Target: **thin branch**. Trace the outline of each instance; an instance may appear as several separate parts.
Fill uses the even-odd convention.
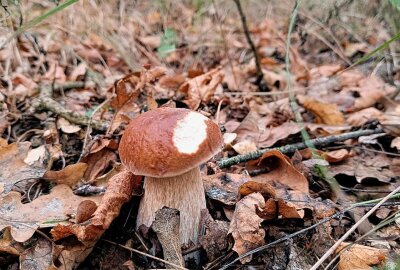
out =
[[[356,203],[341,211],[325,218],[314,224],[308,227],[279,239],[272,242],[266,245],[257,248],[243,254],[229,263],[223,266],[220,270],[226,269],[233,264],[242,259],[248,256],[262,251],[293,238],[317,227],[335,218],[341,217],[346,213],[357,207],[373,207],[369,212],[373,212],[379,207],[390,203],[385,203],[386,199],[391,199],[398,198],[400,194],[393,195],[400,190],[399,186],[395,191],[383,198],[367,201]],[[377,205],[372,203],[377,201],[381,201]]]
[[[285,154],[289,154],[299,150],[307,148],[311,142],[314,146],[322,146],[330,144],[336,142],[344,141],[348,139],[356,138],[362,136],[366,136],[374,134],[382,133],[384,131],[381,129],[376,129],[374,130],[362,130],[336,135],[312,139],[307,143],[303,142],[287,145],[280,147],[272,148],[268,148],[242,155],[238,155],[230,158],[222,159],[217,161],[217,165],[221,168],[226,168],[236,164],[259,158],[265,153],[273,149],[277,150]]]
[[[65,108],[59,103],[52,98],[53,90],[67,89],[84,87],[86,83],[82,82],[69,82],[69,83],[50,85],[42,85],[39,87],[40,93],[37,102],[34,103],[32,107],[34,111],[47,110],[52,112],[66,119],[72,123],[85,126],[90,124],[90,118],[86,116],[73,111],[70,111]],[[107,123],[100,121],[92,120],[91,125],[93,128],[104,132],[107,128]]]
[[[261,92],[265,92],[269,90],[265,81],[264,80],[264,75],[261,68],[260,59],[255,46],[251,38],[249,30],[247,25],[247,21],[241,5],[240,0],[234,0],[235,3],[239,12],[244,32],[248,43],[254,55],[256,67],[256,76],[257,76],[255,84],[258,85],[259,88]]]
[[[320,265],[337,249],[342,242],[346,240],[348,236],[355,231],[358,226],[363,222],[373,213],[384,203],[393,195],[399,191],[400,191],[400,186],[393,191],[385,197],[376,205],[369,211],[355,224],[330,248],[313,266],[310,270],[317,270]]]
[[[188,270],[187,268],[171,263],[167,261],[151,255],[144,252],[139,251],[139,250],[128,247],[114,242],[107,240],[103,239],[101,240],[114,245],[120,246],[120,247],[128,250],[139,254],[150,258],[164,263],[165,264],[175,267],[177,269]]]

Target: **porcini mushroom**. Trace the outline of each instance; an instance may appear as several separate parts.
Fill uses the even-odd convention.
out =
[[[199,227],[201,210],[206,208],[205,193],[200,172],[199,165],[205,162],[221,150],[223,143],[222,136],[218,125],[203,115],[186,109],[165,107],[152,110],[144,113],[132,120],[125,130],[120,143],[119,150],[121,161],[128,170],[137,175],[145,175],[144,186],[145,191],[140,203],[137,219],[137,227],[143,224],[149,228],[154,220],[156,211],[165,206],[176,209],[180,211],[180,233],[182,244],[187,245],[198,242]]]

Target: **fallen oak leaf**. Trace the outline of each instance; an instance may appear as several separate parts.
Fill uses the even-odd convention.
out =
[[[344,118],[343,114],[339,110],[338,106],[335,104],[329,104],[320,102],[316,100],[305,97],[300,98],[299,96],[299,100],[306,109],[310,111],[314,114],[316,118],[316,122],[320,124],[335,125],[340,125],[344,123]]]
[[[51,190],[50,194],[44,195],[39,197],[30,203],[24,204],[21,203],[21,194],[17,192],[11,192],[0,198],[0,230],[7,228],[11,228],[11,234],[14,239],[19,242],[24,242],[31,238],[37,228],[52,227],[58,224],[69,220],[71,216],[75,216],[79,204],[83,201],[88,199],[88,197],[83,197],[74,195],[70,187],[66,185],[57,185]],[[100,200],[101,196],[93,196],[89,198],[94,201],[97,204]]]
[[[340,162],[350,157],[354,156],[354,153],[350,152],[346,149],[342,149],[326,152],[317,149],[311,150],[310,148],[306,148],[306,149],[299,150],[300,153],[303,158],[307,159],[311,159],[313,156],[313,151],[324,159],[328,162],[331,163],[335,163]]]
[[[199,106],[201,102],[209,102],[213,96],[218,86],[222,82],[223,76],[221,71],[221,67],[219,67],[199,76],[193,78],[184,83],[179,87],[178,91],[187,94],[187,99],[183,101],[193,110],[196,110]]]
[[[88,166],[86,163],[83,163],[79,162],[81,163],[72,164],[67,166],[63,169],[59,171],[48,171],[43,175],[42,179],[59,184],[65,184],[71,187],[72,187],[78,183],[83,177]]]
[[[340,260],[338,266],[338,270],[357,269],[371,269],[371,266],[379,265],[385,261],[387,254],[387,250],[379,249],[361,245],[357,244],[343,243],[336,249],[335,253],[340,253]],[[349,247],[347,246],[352,245]]]
[[[305,176],[299,171],[295,168],[289,158],[277,150],[272,150],[263,154],[262,157],[257,160],[250,161],[246,163],[246,167],[250,172],[253,170],[266,170],[267,172],[252,177],[253,181],[264,183],[271,183],[272,181],[276,181],[281,183],[289,187],[294,190],[298,190],[303,192],[307,194],[309,193],[308,182]]]
[[[79,241],[83,243],[92,242],[98,240],[111,223],[119,214],[120,209],[122,205],[130,200],[134,192],[138,190],[141,184],[142,177],[133,175],[130,171],[123,170],[112,177],[109,181],[108,187],[101,200],[101,201],[96,210],[93,214],[92,218],[81,224],[77,224],[71,223],[66,225],[60,224],[54,227],[51,231],[52,236],[56,240],[64,238],[70,235],[76,235]]]
[[[22,180],[35,179],[39,178],[43,176],[46,170],[41,167],[30,166],[24,162],[26,158],[30,148],[31,144],[30,142],[17,142],[0,148],[0,168],[2,168],[0,171],[0,183],[2,183],[2,188],[0,188],[4,191],[0,194],[8,193],[11,189],[14,184]]]
[[[239,201],[236,205],[235,211],[232,219],[228,233],[232,234],[235,243],[232,249],[237,252],[239,256],[247,252],[263,245],[264,245],[265,229],[260,228],[261,222],[264,220],[257,215],[257,211],[261,211],[265,206],[264,198],[261,193],[252,193]],[[246,257],[241,259],[241,263],[246,263],[251,261],[252,255]]]

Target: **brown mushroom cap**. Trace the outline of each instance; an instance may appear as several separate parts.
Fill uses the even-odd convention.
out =
[[[121,160],[128,170],[137,175],[156,177],[170,177],[182,174],[198,166],[206,161],[220,151],[223,144],[223,140],[219,127],[211,120],[199,113],[191,111],[186,109],[165,107],[152,110],[144,113],[132,120],[125,130],[120,143],[119,150]]]

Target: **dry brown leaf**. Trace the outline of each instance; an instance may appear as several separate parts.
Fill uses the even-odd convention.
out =
[[[23,270],[39,269],[48,270],[55,270],[57,269],[53,263],[53,259],[52,255],[53,245],[48,239],[41,238],[35,242],[33,246],[25,250],[20,256],[20,269]]]
[[[85,244],[79,243],[76,239],[72,238],[64,239],[60,245],[61,251],[59,254],[54,254],[57,259],[59,263],[58,270],[72,270],[76,269],[79,264],[81,264],[92,251],[95,246],[96,242],[97,241],[87,242]]]
[[[296,169],[291,162],[290,159],[277,150],[272,150],[263,154],[263,156],[259,159],[254,161],[250,161],[245,165],[249,171],[256,169],[265,169],[269,172],[260,174],[251,178],[255,181],[262,183],[271,183],[272,181],[276,181],[285,185],[291,188],[291,189],[301,191],[308,194],[309,190],[308,186],[308,182],[305,176]]]
[[[335,125],[340,125],[344,123],[344,117],[342,113],[340,112],[338,107],[336,104],[332,104],[322,103],[312,99],[306,98],[305,97],[300,101],[304,107],[305,108],[310,111],[314,114],[316,118],[316,122],[320,124]]]
[[[262,194],[265,199],[265,207],[259,211],[257,211],[258,215],[265,220],[272,220],[280,218],[284,219],[295,218],[302,218],[304,215],[304,210],[300,207],[290,202],[286,201],[282,198],[277,197],[276,188],[267,183],[261,183],[252,181],[248,181],[242,185],[239,189],[239,193],[242,197],[256,192]],[[302,198],[307,197],[306,195]]]
[[[117,157],[114,151],[113,151],[108,148],[103,148],[95,153],[91,153],[80,160],[88,165],[83,177],[84,181],[88,183],[92,183],[95,182],[97,177],[104,173],[107,168],[113,163],[116,161]]]
[[[43,179],[59,184],[65,184],[71,187],[75,185],[82,179],[85,172],[87,168],[88,167],[86,163],[75,163],[77,164],[72,164],[67,166],[63,169],[59,171],[48,171],[43,175]]]
[[[351,114],[349,114],[346,121],[349,125],[354,126],[361,126],[365,124],[369,121],[371,121],[379,118],[383,113],[377,109],[373,107],[369,108],[367,108]]]
[[[349,87],[342,90],[343,91],[349,91],[352,93],[356,92],[359,96],[355,101],[354,105],[347,110],[350,112],[354,112],[366,108],[368,108],[374,105],[378,102],[384,97],[389,95],[395,91],[395,87],[385,83],[383,80],[376,76],[370,76],[362,79],[357,82],[357,87]]]
[[[10,230],[11,229],[7,228],[6,229],[2,231],[2,235],[0,239],[0,252],[18,256],[24,251],[24,245],[14,240],[11,235]]]
[[[310,75],[312,79],[318,78],[321,77],[330,77],[332,76],[342,69],[341,65],[339,64],[331,64],[329,65],[323,65],[315,67],[310,70]]]
[[[276,198],[276,193],[274,188],[268,183],[261,183],[253,181],[247,181],[246,183],[242,184],[239,188],[238,193],[243,197],[255,192],[261,193],[264,197],[265,198]]]
[[[291,135],[298,133],[301,129],[300,125],[292,121],[287,121],[289,122],[284,122],[282,125],[275,127],[268,128],[261,134],[259,142],[259,147],[264,148],[270,147],[280,140],[284,139]]]
[[[60,223],[67,221],[70,217],[75,215],[79,204],[84,200],[90,199],[87,197],[82,197],[74,195],[71,189],[65,185],[57,185],[51,190],[50,194],[41,196],[30,203],[24,204],[21,203],[21,194],[16,192],[11,192],[0,198],[0,211],[1,215],[0,224],[0,230],[11,227],[11,234],[14,239],[19,242],[24,242],[31,238],[37,228],[52,227]],[[100,201],[101,196],[93,196],[89,198],[97,203]]]
[[[46,170],[44,168],[31,166],[25,163],[24,161],[25,160],[31,145],[30,142],[18,142],[0,148],[0,168],[2,168],[0,171],[0,181],[3,185],[3,190],[2,194],[9,192],[14,184],[20,181],[39,178],[43,176]]]
[[[257,215],[257,211],[261,211],[265,206],[265,202],[263,196],[259,193],[252,193],[239,201],[236,205],[235,211],[230,225],[229,232],[233,237],[235,242],[232,249],[237,252],[239,256],[264,244],[265,231],[260,226],[263,219]],[[252,256],[250,255],[240,260],[243,263],[251,262]]]
[[[239,142],[247,140],[254,141],[252,142],[257,143],[260,135],[259,136],[259,131],[258,122],[260,118],[257,112],[253,111],[250,111],[240,124],[234,131],[237,135],[236,141]]]
[[[50,232],[55,240],[58,240],[74,234],[82,243],[91,242],[98,240],[111,223],[119,214],[122,205],[130,200],[134,192],[136,193],[140,186],[142,177],[140,176],[136,176],[125,170],[113,176],[109,181],[107,189],[101,201],[93,215],[93,217],[81,224],[77,224],[71,223],[67,225],[60,224],[54,227]]]
[[[332,151],[326,152],[320,150],[314,149],[315,152],[324,159],[330,163],[336,163],[353,156],[354,154],[345,149],[341,149]],[[303,158],[307,159],[311,159],[313,150],[309,149],[311,148],[307,148],[299,151]]]
[[[339,164],[335,164],[330,167],[330,171],[334,176],[340,174],[354,176],[359,183],[361,183],[367,179],[377,179],[382,182],[388,183],[397,176],[395,172],[399,170],[399,164],[397,164],[390,158],[384,154],[372,154],[367,152],[363,152],[356,156],[349,158],[345,160]]]
[[[250,176],[242,174],[234,174],[222,172],[223,173],[218,173],[213,175],[203,176],[203,181],[206,194],[210,199],[216,200],[228,206],[234,206],[237,200],[239,187],[244,183],[252,179]]]
[[[386,250],[374,248],[357,244],[343,243],[336,249],[335,253],[340,253],[340,260],[338,266],[338,270],[346,270],[350,269],[359,270],[364,270],[371,269],[371,266],[379,265],[385,261],[388,252]],[[345,248],[350,245],[350,247]]]
[[[201,222],[205,227],[205,234],[199,237],[199,241],[203,248],[206,252],[209,260],[212,261],[218,257],[220,257],[228,247],[228,241],[227,237],[229,229],[229,223],[225,221],[214,220],[208,212],[208,210],[201,213],[206,216],[204,217],[205,221]]]
[[[180,87],[178,91],[185,93],[187,96],[186,100],[184,101],[192,110],[196,110],[199,106],[201,102],[205,102],[205,103],[209,102],[214,95],[215,91],[222,81],[223,75],[220,68],[216,68],[206,73],[196,77],[186,82]]]

